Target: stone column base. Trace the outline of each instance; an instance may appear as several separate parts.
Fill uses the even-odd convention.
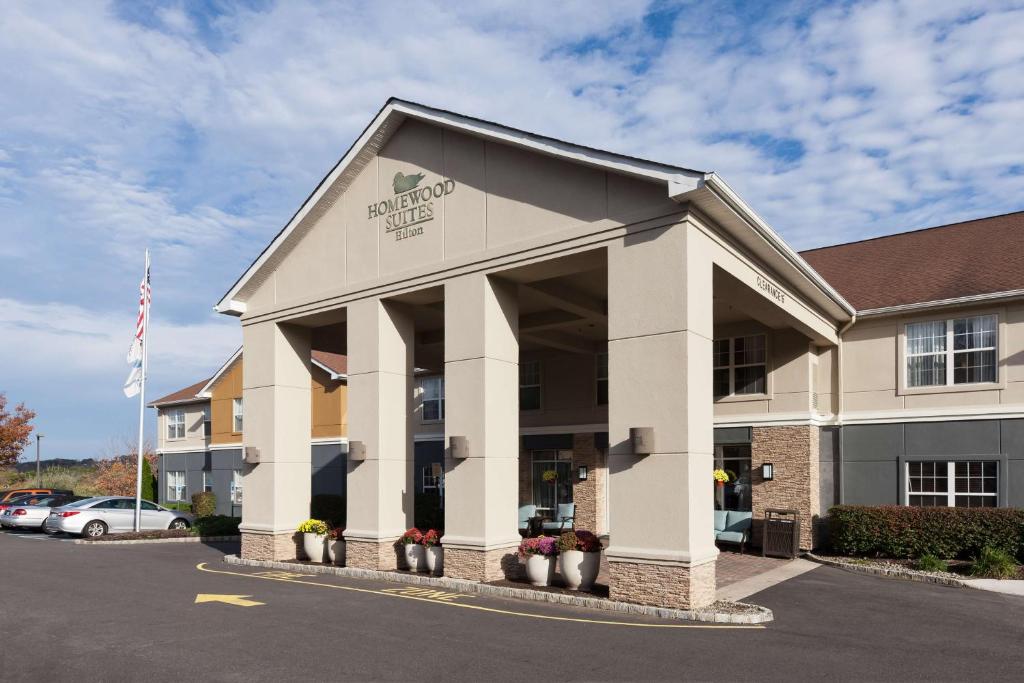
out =
[[[349,567],[382,571],[392,571],[398,568],[398,559],[397,551],[394,545],[394,540],[377,541],[349,538],[346,541],[346,551],[345,566]]]
[[[241,558],[246,559],[280,561],[293,560],[298,557],[298,551],[299,535],[294,532],[288,532],[275,534],[258,532],[243,532],[241,534]]]
[[[716,583],[716,561],[712,560],[695,566],[687,566],[676,564],[658,564],[646,562],[609,561],[610,581],[610,599],[626,602],[685,610],[696,609],[708,606],[715,601]]]
[[[450,547],[444,546],[444,575],[448,577],[484,582],[496,581],[518,577],[521,571],[516,546],[486,550]]]

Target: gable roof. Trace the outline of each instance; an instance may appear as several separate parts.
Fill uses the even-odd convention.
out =
[[[977,219],[805,251],[800,254],[857,309],[859,314],[890,308],[929,304],[951,303],[964,298],[992,298],[986,295],[1024,294],[1024,211]]]
[[[200,391],[210,380],[206,379],[147,403],[148,407],[159,407],[176,404],[183,404],[204,401],[208,397],[202,397],[198,395]]]
[[[241,316],[246,310],[245,297],[263,283],[299,240],[319,219],[406,120],[413,119],[466,133],[484,139],[525,148],[537,153],[604,170],[666,184],[667,197],[682,203],[692,200],[705,212],[713,205],[712,215],[732,231],[746,233],[741,241],[757,242],[776,269],[793,271],[796,286],[833,315],[842,318],[852,315],[854,309],[793,250],[715,173],[664,164],[575,144],[472,117],[391,97],[341,159],[321,181],[288,222],[213,308],[216,312]]]
[[[346,355],[323,351],[313,350],[311,353],[311,362],[330,374],[331,379],[347,379],[348,364]]]

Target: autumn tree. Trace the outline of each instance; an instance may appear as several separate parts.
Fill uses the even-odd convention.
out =
[[[106,457],[98,462],[95,473],[90,484],[105,495],[134,496],[136,481],[136,461],[137,445],[130,439],[124,439],[120,445],[116,442],[112,441],[106,452]],[[144,446],[144,456],[151,473],[156,471],[157,456],[147,442]],[[144,474],[144,492],[147,487]],[[155,492],[155,486],[151,489]]]
[[[13,412],[7,411],[7,399],[5,393],[0,393],[0,469],[12,467],[16,464],[22,452],[29,443],[34,426],[30,422],[35,416],[35,412],[29,409],[22,403],[15,406]]]

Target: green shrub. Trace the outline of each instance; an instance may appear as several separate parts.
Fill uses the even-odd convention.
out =
[[[192,533],[199,536],[231,536],[239,534],[239,530],[240,518],[221,515],[214,515],[212,516],[202,517],[195,519],[192,529]]]
[[[173,502],[169,502],[162,505],[168,510],[191,512],[192,507],[190,503]]]
[[[1012,556],[1020,556],[1024,551],[1024,510],[1004,508],[968,508],[885,506],[876,507],[856,506],[835,506],[829,510],[830,541],[834,551],[841,554],[910,558],[931,555],[938,557],[967,559],[978,554],[986,547],[1002,550]]]
[[[932,572],[948,572],[948,563],[934,555],[926,554],[916,560],[915,566],[918,570]]]
[[[310,517],[319,520],[324,520],[331,528],[344,528],[346,520],[346,500],[344,496],[329,494],[318,494],[311,497],[310,512]]]
[[[204,491],[196,493],[191,496],[192,504],[192,511],[198,518],[209,517],[216,514],[216,495],[212,492]]]
[[[142,466],[142,484],[141,495],[142,499],[153,502],[157,502],[157,483],[152,471],[148,458],[143,457]]]
[[[971,571],[971,576],[1001,579],[1014,578],[1018,570],[1014,557],[999,548],[984,547],[974,561]]]

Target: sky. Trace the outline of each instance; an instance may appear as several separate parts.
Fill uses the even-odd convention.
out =
[[[1024,209],[1024,2],[760,2],[314,2],[306,0],[229,2],[49,2],[6,0],[0,7],[0,392],[35,409],[45,457],[93,458],[136,432],[137,404],[121,394],[146,246],[152,250],[154,302],[148,394],[157,397],[211,375],[242,340],[238,320],[212,313],[212,306],[273,237],[391,95],[579,143],[720,174],[795,248],[801,249]]]

